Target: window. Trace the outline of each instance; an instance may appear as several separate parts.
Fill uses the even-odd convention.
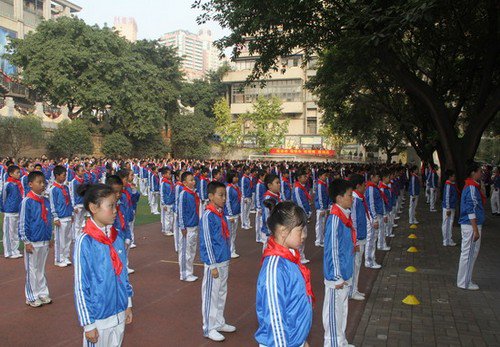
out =
[[[299,78],[295,80],[286,80],[268,81],[262,89],[259,82],[246,86],[244,84],[238,83],[233,84],[232,89],[232,103],[252,103],[256,100],[258,96],[262,96],[268,98],[275,96],[284,102],[301,102],[303,98],[302,82]]]
[[[317,133],[317,118],[309,118],[308,116],[307,121],[307,131],[306,129],[307,134],[312,135],[316,135]]]

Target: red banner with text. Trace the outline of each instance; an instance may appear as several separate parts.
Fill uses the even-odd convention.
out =
[[[270,154],[283,155],[296,155],[315,156],[330,157],[334,157],[335,155],[335,151],[333,150],[308,149],[287,149],[275,148],[271,148],[270,150]]]

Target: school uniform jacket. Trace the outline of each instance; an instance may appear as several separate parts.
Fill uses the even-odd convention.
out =
[[[445,182],[445,186],[443,190],[442,204],[442,208],[445,209],[456,209],[458,198],[458,194],[457,190],[453,185],[446,183]]]
[[[83,197],[78,194],[77,191],[78,188],[81,184],[75,179],[74,179],[70,182],[69,189],[70,187],[70,192],[71,202],[73,206],[74,207],[78,205],[83,205]]]
[[[179,197],[182,190],[183,192],[183,186],[178,184],[175,184],[174,193],[175,191],[174,198],[174,204],[173,209],[174,213],[177,213],[179,201]]]
[[[127,223],[132,222],[134,219],[134,214],[133,205],[132,201],[129,202],[127,198],[125,193],[122,192],[119,201],[121,208],[121,210]]]
[[[351,231],[336,215],[330,214],[327,220],[325,231],[324,250],[324,256],[323,267],[325,280],[330,282],[334,285],[337,285],[349,280],[353,276],[354,254],[354,246],[352,240]]]
[[[118,315],[132,305],[133,290],[128,278],[125,244],[122,237],[117,237],[113,245],[124,267],[119,276],[115,275],[110,256],[110,251],[108,246],[92,238],[87,233],[82,233],[75,242],[74,257],[74,295],[75,305],[80,324],[86,332],[96,328],[103,329],[110,328],[119,324],[125,318],[124,314]]]
[[[266,184],[257,182],[256,187],[255,206],[256,209],[259,210],[262,208],[262,203],[265,191],[266,191],[265,185]]]
[[[251,177],[246,175],[243,175],[241,178],[241,182],[242,198],[251,198],[252,196],[252,184]]]
[[[311,207],[306,195],[303,190],[297,187],[293,187],[293,202],[294,202],[301,207],[302,207],[308,216],[311,214]]]
[[[161,184],[160,194],[161,196],[161,204],[164,206],[171,206],[174,204],[175,200],[174,186],[172,182],[171,184],[162,181]]]
[[[1,212],[8,213],[20,213],[20,206],[23,199],[21,192],[18,187],[15,183],[5,181],[2,192],[2,199],[0,207],[1,207]]]
[[[42,218],[42,204],[28,197],[25,197],[22,201],[19,217],[18,232],[19,237],[24,243],[28,243],[44,241],[50,241],[52,236],[52,216],[49,210],[50,206],[49,200],[47,198],[43,198],[45,201],[45,207],[47,211],[47,222],[44,222]]]
[[[207,189],[208,183],[208,178],[202,178],[200,175],[200,180],[199,185],[198,192],[200,199],[204,201],[208,200],[208,193]]]
[[[178,210],[178,222],[180,230],[190,227],[194,227],[198,226],[199,222],[198,211],[197,211],[195,199],[193,195],[189,193],[184,190],[180,192],[179,198],[177,212]]]
[[[385,215],[385,208],[384,203],[380,194],[378,187],[368,186],[365,193],[365,198],[367,202],[369,209],[370,214],[372,219],[375,220],[379,214],[381,216]]]
[[[54,220],[58,220],[64,218],[71,217],[73,213],[74,208],[71,202],[70,193],[68,188],[66,185],[62,185],[62,189],[55,186],[52,186],[49,191],[50,210],[52,214]],[[64,189],[69,199],[68,204],[66,204],[66,200],[62,191]]]
[[[477,224],[480,225],[484,224],[485,218],[484,205],[483,207],[481,195],[479,191],[476,187],[472,186],[465,186],[465,187],[461,194],[460,211],[459,224],[471,225],[470,220],[472,219],[476,219]]]
[[[153,192],[159,192],[160,188],[160,180],[158,175],[153,173],[151,173],[150,178],[150,191]]]
[[[269,256],[264,259],[258,278],[256,300],[256,309],[259,327],[255,334],[255,338],[258,343],[270,347],[299,347],[305,342],[310,332],[312,321],[312,305],[311,300],[306,293],[305,281],[297,265],[287,259],[277,256]]]
[[[433,170],[432,170],[428,173],[427,180],[427,187],[430,188],[437,188],[438,186],[438,177],[437,173]]]
[[[364,206],[362,199],[353,191],[353,204],[351,210],[351,217],[355,231],[356,229],[357,240],[362,240],[366,239],[367,233],[368,222],[367,213]]]
[[[409,190],[409,195],[412,196],[418,196],[420,193],[420,183],[418,178],[419,177],[412,174],[410,175]]]
[[[211,211],[205,209],[200,220],[200,230],[199,234],[200,242],[200,257],[204,264],[209,265],[211,269],[219,266],[223,263],[227,262],[231,259],[230,242],[230,237],[226,239],[223,234],[221,219]]]
[[[274,198],[273,196],[267,195],[265,196],[264,196],[261,203],[262,215],[262,221],[261,232],[268,236],[270,236],[270,232],[268,228],[267,221],[270,215],[271,210],[264,205],[264,201],[270,199],[274,199],[276,204],[279,202],[279,198]]]
[[[280,192],[282,199],[288,201],[292,199],[292,190],[290,181],[286,181],[282,179],[281,182],[281,187]]]
[[[28,179],[28,174],[27,176],[26,174],[22,176],[21,179],[20,178],[24,190],[24,194],[23,198],[31,191],[31,187],[29,186]]]
[[[225,209],[225,215],[231,217],[240,215],[241,211],[241,201],[236,190],[236,189],[229,185],[226,188],[226,192],[227,196],[224,211]]]
[[[137,209],[138,202],[140,199],[141,194],[140,193],[137,189],[133,189],[131,186],[127,186],[123,188],[127,191],[131,197],[132,205],[133,212],[135,213]]]
[[[329,203],[328,190],[326,185],[326,181],[323,185],[318,181],[316,192],[314,199],[314,202],[316,210],[324,210],[328,209]]]
[[[121,237],[124,241],[126,240],[130,240],[132,239],[131,232],[129,224],[126,219],[125,215],[123,215],[124,220],[123,226],[118,213],[117,213],[113,226],[115,227],[118,232],[118,236]],[[123,209],[122,202],[119,200],[117,203],[118,209],[119,207],[122,214],[123,214]]]

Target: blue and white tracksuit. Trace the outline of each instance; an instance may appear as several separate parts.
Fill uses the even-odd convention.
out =
[[[82,184],[75,179],[70,182],[69,187],[72,206],[74,207],[73,231],[73,240],[77,239],[77,236],[81,234],[83,226],[85,222],[84,215],[85,217],[85,212],[83,204],[83,197],[78,194],[77,191],[78,187]]]
[[[160,179],[158,175],[158,174],[152,172],[149,179],[149,191],[150,193],[149,202],[152,214],[159,214],[158,208],[159,204],[160,188]]]
[[[180,232],[179,237],[180,236],[178,248],[179,252],[178,253],[180,272],[180,279],[184,280],[193,275],[193,265],[196,254],[197,238],[197,234],[199,222],[199,216],[194,196],[185,190],[181,190],[179,197],[177,210],[178,212],[178,223]],[[182,235],[182,230],[186,230],[186,235]]]
[[[330,200],[328,194],[328,190],[326,182],[320,181],[319,180],[315,190],[316,192],[314,199],[314,203],[316,210],[316,217],[315,232],[316,236],[315,245],[319,246],[323,245],[324,239],[325,226],[327,217]]]
[[[428,173],[427,182],[427,187],[429,190],[429,198],[430,208],[431,212],[435,210],[435,206],[437,194],[438,180],[439,179],[437,173],[433,170],[432,170]]]
[[[420,183],[419,178],[415,174],[411,174],[410,178],[409,187],[410,202],[409,207],[409,223],[412,224],[416,223],[417,221],[415,217],[415,211],[418,203],[418,199],[420,192]]]
[[[180,194],[183,189],[183,185],[179,184],[179,182],[177,182],[174,186],[174,204],[172,210],[173,208],[173,221],[174,243],[174,247],[176,252],[178,252],[178,248],[180,237],[180,233],[178,219],[178,213],[177,211],[179,198]]]
[[[252,178],[244,174],[241,179],[242,202],[241,203],[241,221],[243,229],[250,229],[250,215],[252,196]]]
[[[302,189],[298,187],[294,187],[293,189],[292,198],[293,202],[297,204],[298,206],[302,207],[306,214],[309,219],[312,213],[310,203],[306,195]],[[299,246],[299,251],[301,256],[301,260],[306,260],[305,251],[305,243],[304,241],[300,247]],[[305,225],[303,231],[303,233],[305,233],[307,239],[307,232],[308,234],[307,225]]]
[[[368,211],[366,211],[362,200],[362,196],[358,195],[357,191],[353,191],[353,204],[351,210],[351,217],[354,229],[356,230],[357,244],[359,247],[359,251],[355,255],[354,263],[353,278],[352,285],[350,289],[350,296],[359,291],[358,290],[358,282],[360,269],[365,248],[368,229],[372,227],[369,220]]]
[[[162,233],[172,235],[173,231],[173,206],[175,201],[174,184],[170,181],[171,182],[166,182],[162,180],[160,187],[160,197],[161,215]]]
[[[467,289],[472,283],[472,276],[474,265],[480,249],[482,228],[485,220],[485,213],[481,195],[479,190],[473,186],[465,186],[461,194],[460,211],[459,223],[461,227],[462,236],[461,253],[457,277],[457,285],[458,287]],[[473,242],[473,228],[470,221],[475,218],[480,237],[477,241]]]
[[[282,198],[284,201],[288,201],[292,200],[292,190],[290,181],[286,181],[282,179],[281,181],[281,185],[280,194]]]
[[[323,307],[324,346],[347,346],[347,341],[345,333],[348,313],[348,294],[354,267],[354,247],[350,228],[344,225],[337,215],[331,214],[328,218],[326,226],[323,265],[325,289],[325,297]],[[348,284],[339,289],[334,287],[345,282]],[[349,216],[349,210],[345,210],[341,208],[342,212]]]
[[[61,263],[70,259],[70,248],[72,239],[72,228],[73,206],[71,202],[69,188],[65,185],[61,185],[62,188],[53,185],[49,191],[50,210],[52,214],[54,221],[60,221],[60,226],[54,225],[54,235],[55,263]],[[62,189],[64,189],[69,199],[67,204]]]
[[[230,234],[231,234],[231,250],[232,254],[236,254],[235,240],[236,240],[238,224],[238,218],[241,213],[241,203],[244,198],[240,198],[236,189],[229,184],[226,188],[226,201],[224,210],[225,214],[228,218]]]
[[[262,215],[263,211],[262,207],[262,203],[266,189],[265,184],[259,180],[256,185],[255,202],[255,210],[256,208],[255,220],[256,242],[264,243],[264,238],[262,232]]]
[[[255,334],[255,339],[261,346],[274,347],[296,347],[303,346],[307,339],[312,325],[312,305],[310,297],[307,295],[305,282],[300,270],[296,264],[285,258],[273,255],[265,258],[262,264],[257,283],[256,309],[259,326]]]
[[[452,185],[446,182],[443,190],[442,203],[442,226],[443,246],[448,246],[453,244],[452,235],[452,229],[457,205],[458,197],[458,192],[456,188]]]
[[[225,323],[224,314],[224,310],[227,294],[227,283],[229,268],[229,262],[231,258],[230,239],[224,237],[222,230],[222,223],[220,217],[208,210],[205,210],[200,221],[200,258],[204,264],[204,274],[202,286],[202,302],[203,332],[204,336],[208,335],[209,331],[221,328]],[[211,273],[212,269],[217,269],[218,273],[218,278],[213,278]]]
[[[19,247],[18,227],[20,207],[23,197],[21,192],[15,183],[5,181],[2,192],[2,198],[0,202],[0,211],[4,213],[3,230],[3,237],[4,255],[5,257],[18,256],[20,253],[18,249]]]

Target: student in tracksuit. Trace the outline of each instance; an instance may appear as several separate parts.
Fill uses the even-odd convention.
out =
[[[148,185],[149,187],[148,178],[148,170],[146,162],[142,161],[140,166],[139,173],[139,182],[140,190],[143,196],[148,196]]]
[[[160,181],[156,165],[151,168],[150,180],[149,184],[150,194],[150,203],[151,213],[157,215],[161,214],[158,210],[159,201]]]
[[[238,219],[241,213],[242,194],[238,185],[238,174],[234,171],[228,171],[226,178],[228,184],[226,188],[226,193],[225,214],[228,218],[231,237],[231,258],[238,258],[239,256],[236,252],[235,240],[236,240],[238,224]]]
[[[335,346],[347,346],[348,342],[345,334],[348,312],[348,300],[349,288],[352,282],[356,244],[356,237],[350,214],[350,209],[353,203],[352,188],[348,181],[337,179],[332,182],[330,188],[330,198],[334,202],[326,226],[323,268],[324,272],[325,296],[323,307],[324,346],[328,347]]]
[[[498,216],[500,216],[500,166],[497,166],[494,176],[492,178],[492,182],[493,190],[492,190],[490,199],[492,214]]]
[[[32,162],[28,161],[25,165],[24,167],[25,171],[22,175],[21,180],[23,187],[24,191],[24,195],[23,198],[28,194],[31,189],[29,186],[28,181],[28,176],[34,169],[34,165]]]
[[[256,308],[258,323],[258,328],[255,334],[255,338],[259,346],[309,346],[307,340],[312,323],[314,296],[312,289],[309,269],[301,263],[298,249],[305,240],[304,228],[307,223],[307,217],[303,209],[289,201],[280,203],[274,206],[274,200],[264,201],[268,208],[272,211],[267,222],[271,235],[262,257],[262,264],[257,281]]]
[[[317,186],[315,190],[316,192],[314,199],[314,202],[316,210],[316,219],[315,230],[316,236],[315,245],[321,248],[324,244],[324,231],[329,204],[329,200],[328,191],[326,180],[327,176],[327,172],[319,169],[318,173]]]
[[[201,200],[200,211],[200,215],[202,214],[205,209],[205,208],[208,203],[208,185],[210,181],[209,178],[209,170],[207,167],[203,167],[200,174],[199,179],[199,190],[197,191]]]
[[[79,194],[84,196],[84,206],[91,216],[86,222],[82,233],[78,237],[75,243],[74,258],[74,294],[75,306],[80,324],[83,328],[83,345],[104,347],[121,346],[124,337],[125,325],[132,322],[132,299],[133,293],[125,266],[127,261],[125,242],[113,225],[117,216],[116,201],[116,194],[109,186],[102,184],[86,185],[79,188]]]
[[[117,175],[122,179],[123,185],[122,194],[122,198],[124,205],[126,202],[127,211],[126,218],[127,216],[127,221],[131,235],[131,241],[130,248],[132,249],[136,247],[134,229],[135,219],[137,208],[138,203],[141,195],[133,183],[133,177],[134,179],[133,171],[129,169],[122,169],[117,172]]]
[[[445,174],[447,178],[443,191],[442,202],[442,217],[443,219],[442,226],[443,246],[456,246],[456,243],[452,239],[452,230],[455,213],[457,207],[457,203],[460,195],[456,182],[456,178],[455,174],[453,170],[446,170]]]
[[[409,191],[410,200],[409,209],[409,224],[416,224],[420,223],[416,220],[415,213],[418,202],[418,198],[420,193],[420,182],[419,178],[417,174],[418,170],[417,166],[413,166],[410,170]]]
[[[197,237],[199,221],[199,212],[200,200],[194,189],[196,184],[194,176],[191,172],[187,171],[182,174],[181,179],[184,186],[179,196],[177,211],[178,211],[178,221],[180,233],[178,259],[179,257],[180,280],[190,282],[196,281],[199,277],[193,275],[193,265],[196,254]]]
[[[70,257],[70,248],[72,240],[72,233],[73,207],[71,201],[69,189],[64,183],[66,181],[67,171],[65,167],[58,165],[53,169],[54,181],[49,191],[49,198],[51,210],[54,222],[55,264],[57,267],[65,267],[71,264]]]
[[[267,241],[271,233],[268,227],[267,222],[269,218],[271,213],[270,204],[265,201],[272,199],[275,206],[280,202],[282,202],[280,195],[280,180],[278,176],[274,174],[267,174],[264,180],[264,184],[267,189],[263,196],[261,203],[262,216],[261,227],[261,231],[263,242],[263,250],[265,250],[267,243]]]
[[[34,171],[28,175],[28,180],[31,190],[22,201],[20,213],[18,233],[20,238],[24,244],[26,279],[25,290],[26,304],[32,307],[38,307],[45,304],[50,304],[52,301],[49,295],[45,273],[45,265],[49,250],[52,245],[52,216],[49,210],[50,206],[49,200],[42,195],[46,186],[46,182],[45,177],[42,172]]]
[[[230,241],[230,233],[227,219],[224,214],[224,209],[226,198],[226,188],[224,184],[220,182],[210,182],[207,187],[209,202],[200,220],[200,257],[204,264],[204,274],[202,286],[202,302],[203,332],[204,336],[215,341],[222,341],[226,338],[220,332],[226,332],[230,333],[236,331],[235,327],[226,323],[224,316],[224,311],[227,294],[227,284],[229,269],[229,263],[231,258]]]
[[[182,184],[181,177],[183,172],[179,171],[177,171],[174,177],[178,180],[175,183],[174,193],[175,197],[173,209],[173,221],[174,243],[174,247],[176,252],[178,252],[179,243],[180,237],[179,225],[178,220],[178,212],[177,210],[179,198],[180,194],[184,187],[183,182]]]
[[[350,288],[349,297],[355,300],[361,301],[365,299],[365,294],[358,291],[358,284],[360,269],[365,248],[367,232],[368,228],[371,227],[368,205],[365,200],[364,193],[366,189],[365,181],[363,176],[358,174],[351,174],[349,177],[349,181],[354,189],[353,192],[353,204],[351,210],[351,216],[353,227],[356,231],[357,245],[359,248],[355,254],[352,284]]]
[[[264,239],[262,231],[262,203],[266,189],[267,191],[264,181],[266,174],[265,170],[260,170],[257,172],[258,180],[256,184],[255,203],[255,211],[256,209],[255,220],[256,242],[260,243],[264,243]]]
[[[472,276],[474,265],[478,255],[481,242],[481,233],[485,218],[484,204],[486,203],[486,198],[482,192],[479,182],[482,174],[481,167],[475,163],[471,163],[467,169],[468,177],[465,181],[465,185],[461,195],[459,223],[461,227],[462,237],[461,252],[457,277],[457,286],[463,289],[478,290],[479,286],[472,281]]]
[[[428,173],[427,181],[427,185],[426,186],[429,190],[429,194],[430,212],[435,212],[437,211],[435,206],[437,194],[438,183],[439,179],[438,175],[436,171],[437,166],[436,165],[432,165]]]
[[[72,206],[74,207],[73,224],[73,233],[72,237],[74,241],[81,233],[85,220],[84,221],[85,211],[83,205],[83,198],[77,192],[79,187],[84,184],[84,169],[82,165],[75,166],[75,174],[74,179],[70,182],[69,187]]]
[[[24,194],[24,189],[20,180],[20,168],[14,164],[8,167],[6,172],[7,176],[5,180],[2,192],[2,198],[0,206],[0,211],[4,213],[3,228],[3,235],[4,257],[13,259],[23,257],[19,250],[18,226],[20,209]]]
[[[305,185],[308,179],[307,173],[303,170],[297,172],[297,180],[295,183],[292,196],[293,202],[303,208],[305,212],[309,219],[312,213],[310,204],[312,200],[307,189]],[[304,250],[305,248],[305,242],[299,247],[299,251],[301,255],[301,260],[303,264],[309,263],[309,260],[306,258]],[[304,232],[307,238],[307,224],[304,228]]]
[[[281,181],[281,185],[280,196],[282,197],[283,201],[288,201],[292,200],[292,186],[289,179],[289,173],[286,169],[282,172]]]
[[[385,171],[379,184],[379,189],[381,198],[382,198],[384,210],[384,224],[383,237],[378,239],[378,248],[382,249],[388,246],[385,244],[386,237],[394,237],[393,231],[392,214],[393,202],[393,198],[389,184],[390,182],[390,173],[387,171]]]
[[[242,229],[247,230],[251,228],[250,223],[250,215],[252,196],[252,179],[249,175],[250,171],[250,168],[244,166],[243,170],[243,174],[241,178],[241,183],[240,185],[242,193],[241,210],[241,217]]]
[[[160,189],[161,220],[162,230],[163,235],[170,236],[174,235],[173,230],[173,207],[175,200],[174,185],[171,179],[171,169],[165,167],[160,170],[162,177]]]

